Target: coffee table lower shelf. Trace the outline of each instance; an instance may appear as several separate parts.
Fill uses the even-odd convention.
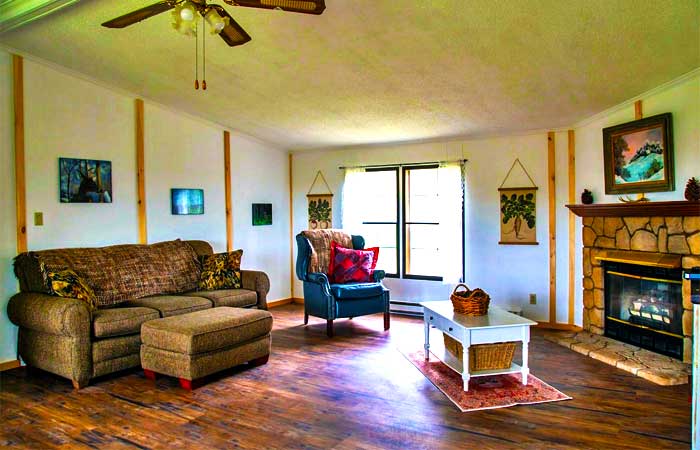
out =
[[[482,370],[471,372],[469,372],[469,376],[473,377],[508,374],[513,373],[522,373],[522,366],[512,362],[510,368],[500,369]],[[463,372],[463,363],[448,351],[444,349],[442,355],[438,355],[438,358],[451,369],[461,375]]]

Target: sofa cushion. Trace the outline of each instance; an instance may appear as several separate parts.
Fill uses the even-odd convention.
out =
[[[380,283],[352,283],[348,284],[331,284],[330,287],[332,295],[337,299],[341,300],[344,299],[354,299],[372,297],[381,295],[385,289]]]
[[[48,286],[52,295],[67,298],[75,298],[84,301],[90,310],[95,311],[97,304],[97,300],[94,292],[73,270],[68,269],[57,271],[47,271]]]
[[[256,291],[245,289],[221,289],[223,290],[197,291],[184,294],[182,295],[201,297],[209,299],[215,307],[223,306],[236,307],[244,307],[253,306],[258,303],[257,295]]]
[[[205,309],[210,309],[212,306],[212,302],[206,298],[181,295],[175,296],[163,295],[143,298],[126,302],[124,306],[139,306],[153,309],[159,312],[161,317],[165,317],[184,314]]]
[[[135,354],[139,354],[141,342],[139,333],[128,335],[95,340],[92,344],[92,353],[93,363],[118,358],[129,355]]]
[[[242,287],[241,276],[241,261],[243,250],[240,249],[235,251],[226,253],[219,253],[201,257],[201,272],[198,284],[198,289],[203,290],[234,289],[238,289]]]
[[[272,317],[269,312],[255,309],[245,309],[225,307],[219,307],[174,317],[169,317],[150,321],[142,326],[141,337],[143,345],[182,354],[192,355],[212,351],[229,347],[270,334],[272,326]]]
[[[159,312],[151,308],[139,307],[118,307],[116,308],[99,309],[93,312],[93,334],[97,338],[126,335],[131,334],[138,333],[143,323],[160,317]]]
[[[15,272],[39,269],[44,272],[44,284],[46,285],[46,271],[56,271],[70,268],[94,290],[98,306],[108,306],[134,299],[159,294],[168,294],[184,292],[195,289],[199,278],[200,270],[196,252],[191,245],[179,240],[147,245],[119,245],[97,248],[75,248],[46,250],[19,255],[16,260]],[[48,292],[48,285],[40,291]]]

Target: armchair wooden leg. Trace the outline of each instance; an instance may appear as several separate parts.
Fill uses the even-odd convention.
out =
[[[304,314],[304,325],[307,325],[308,323],[309,314],[306,311]]]
[[[389,312],[385,312],[384,315],[384,329],[385,331],[390,329],[390,314]]]
[[[333,320],[327,320],[327,335],[330,339],[331,338],[334,336],[333,325]]]

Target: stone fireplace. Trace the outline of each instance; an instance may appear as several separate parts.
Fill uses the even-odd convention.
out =
[[[616,331],[606,333],[606,320],[630,322],[641,330],[646,330],[656,323],[661,331],[675,337],[680,348],[677,352],[659,352],[673,355],[689,363],[692,355],[692,305],[690,301],[690,282],[678,278],[680,270],[700,266],[700,204],[688,202],[650,202],[645,204],[593,205],[568,205],[572,211],[583,218],[583,328],[591,333],[612,336],[615,332],[625,334],[616,327]],[[642,268],[638,279],[650,279],[646,294],[635,287],[627,297],[627,303],[618,308],[617,314],[625,317],[616,317],[610,306],[606,309],[605,299],[606,279],[611,280],[605,273],[605,266],[616,268],[613,272],[621,273],[618,269],[633,265]],[[680,292],[680,305],[672,306],[672,293]],[[667,280],[666,285],[653,280]],[[663,275],[658,275],[662,269],[668,271]],[[629,343],[629,339],[619,338]]]

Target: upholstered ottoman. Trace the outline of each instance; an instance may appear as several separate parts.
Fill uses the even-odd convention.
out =
[[[157,374],[163,374],[179,378],[181,387],[192,390],[192,381],[216,372],[247,362],[256,366],[267,363],[270,351],[270,333],[272,326],[272,317],[270,313],[262,310],[227,307],[217,307],[190,313],[152,320],[143,324],[141,328],[141,363],[147,377],[154,380]]]

